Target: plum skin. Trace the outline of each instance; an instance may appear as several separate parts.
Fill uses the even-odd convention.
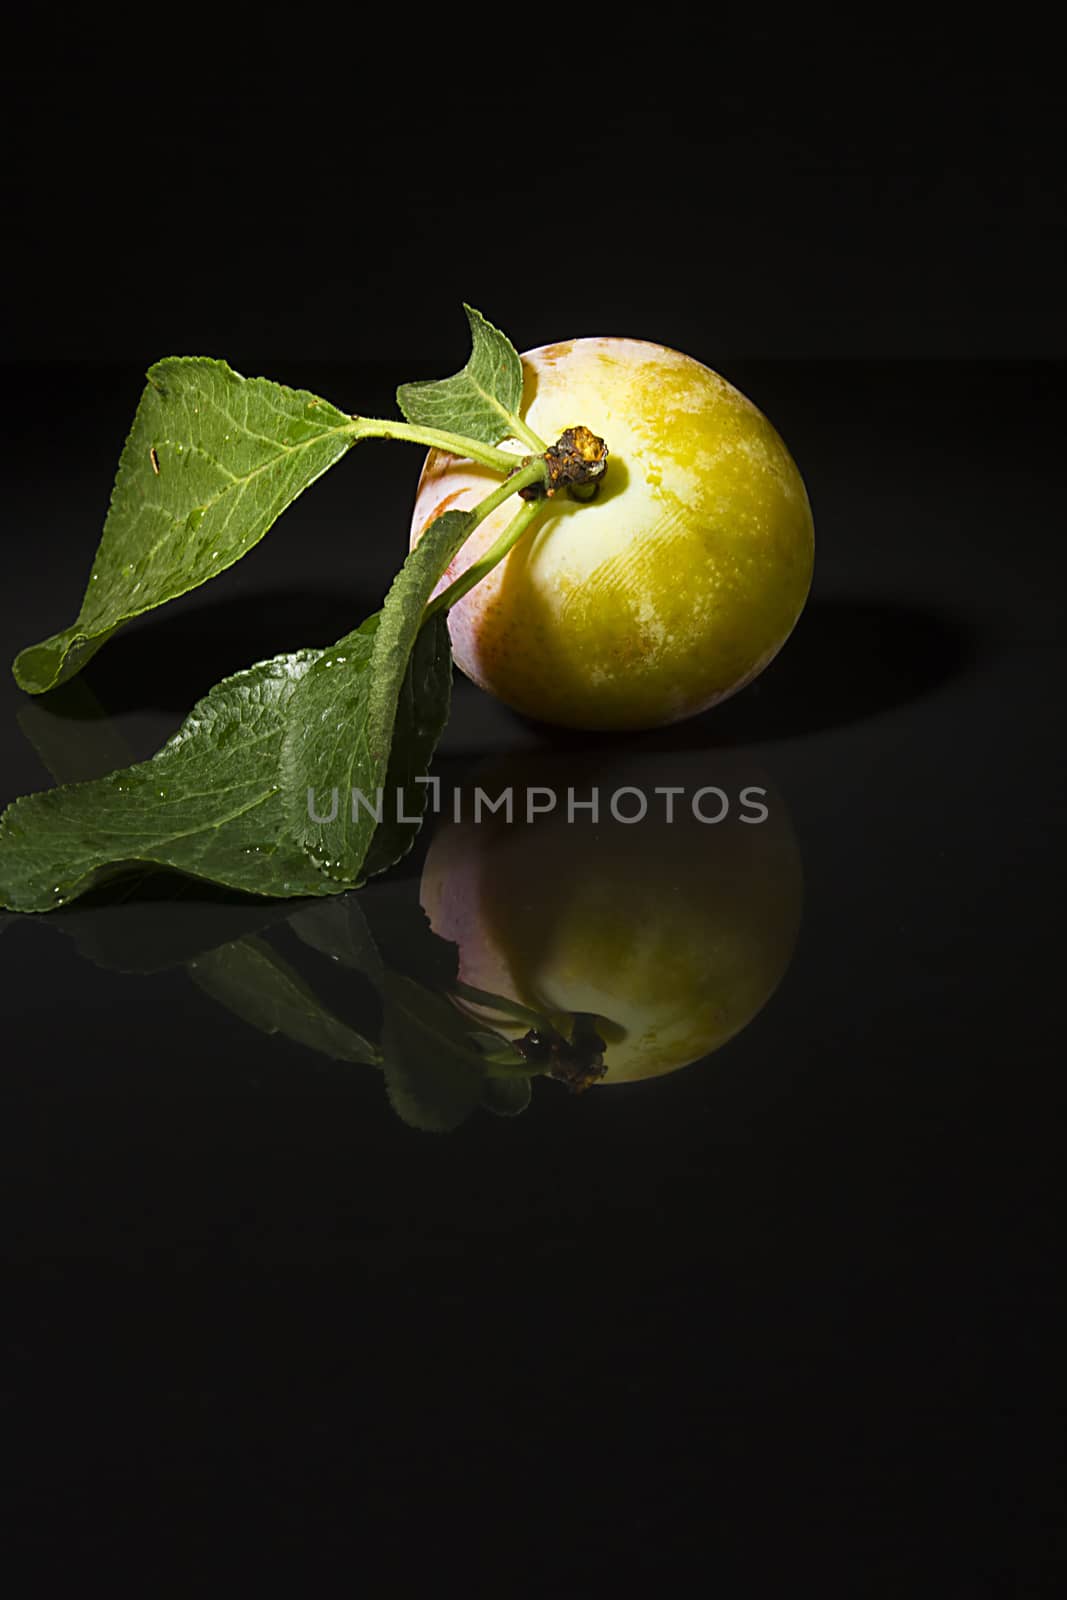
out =
[[[448,613],[454,659],[465,675],[512,708],[539,721],[578,729],[629,730],[665,725],[697,714],[743,688],[772,660],[795,625],[810,589],[815,551],[812,514],[802,478],[782,439],[756,406],[719,375],[688,355],[632,338],[587,338],[524,353],[523,417],[550,444],[568,427],[582,424],[606,439],[611,455],[597,498],[588,505],[558,494],[517,547]],[[424,464],[412,517],[411,545],[438,514],[477,505],[500,481],[489,468],[434,450]],[[497,509],[470,537],[438,587],[443,588],[489,548],[515,512],[515,500]],[[529,448],[509,441],[519,458]]]

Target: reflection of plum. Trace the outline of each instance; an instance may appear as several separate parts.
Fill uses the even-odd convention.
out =
[[[429,847],[420,894],[434,931],[459,946],[461,983],[520,1002],[570,1036],[575,1016],[587,1016],[606,1043],[607,1083],[659,1076],[708,1055],[747,1025],[766,1002],[787,969],[799,925],[802,885],[798,847],[782,799],[752,770],[700,754],[646,758],[528,753],[487,764],[473,780],[492,800],[512,788],[515,820],[509,824],[502,812],[473,820],[473,784],[464,790],[464,820],[443,823]],[[621,786],[636,787],[649,803],[645,820],[628,824],[612,819],[607,802]],[[717,825],[696,820],[691,803],[696,791],[714,784],[730,798],[729,814]],[[553,790],[558,802],[552,812],[526,821],[526,789]],[[579,801],[599,791],[600,820],[580,810],[567,821],[568,787]],[[739,799],[749,785],[762,788],[767,820],[747,823],[758,802]],[[665,820],[666,798],[655,789],[676,786],[673,823]],[[705,815],[714,816],[722,803],[712,794],[699,802]],[[632,793],[619,800],[619,809],[633,815],[640,801]],[[508,1031],[516,1039],[525,1029],[517,1021]]]

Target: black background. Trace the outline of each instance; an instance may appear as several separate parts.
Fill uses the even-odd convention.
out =
[[[580,333],[626,333],[729,359],[871,357],[1046,358],[1065,354],[1061,193],[1062,86],[1054,51],[1018,21],[991,40],[931,14],[913,31],[897,21],[754,23],[715,17],[704,34],[589,21],[587,36],[557,17],[538,24],[518,56],[502,44],[478,48],[469,32],[363,18],[351,46],[248,23],[239,49],[213,53],[198,30],[146,19],[136,50],[89,10],[46,49],[12,54],[6,91],[11,354],[27,359],[117,360],[143,366],[163,353],[218,353],[246,372],[259,361],[452,360],[462,341],[462,299],[504,324],[519,348]]]
[[[204,1584],[273,1569],[306,1586],[413,1594],[455,1583],[504,1594],[597,1594],[624,1573],[668,1591],[720,1581],[729,1595],[1028,1596],[1053,1585],[1060,1553],[1054,1194],[1060,1074],[1063,310],[1062,114],[1054,51],[1021,22],[983,44],[951,25],[710,25],[704,35],[550,17],[492,51],[408,17],[345,41],[328,18],[276,32],[249,13],[241,47],[226,51],[191,21],[146,17],[120,41],[90,13],[46,43],[12,51],[6,92],[5,640],[9,655],[74,614],[145,365],[165,352],[216,354],[367,412],[385,409],[397,380],[452,371],[464,358],[463,298],[503,325],[520,348],[581,333],[623,333],[676,345],[725,373],[773,418],[805,473],[818,527],[816,587],[796,636],[762,680],[727,707],[638,749],[757,761],[787,798],[805,863],[805,926],[786,982],[757,1019],[717,1057],[658,1083],[574,1098],[548,1083],[514,1124],[484,1117],[439,1140],[410,1131],[386,1107],[379,1082],[250,1031],[172,968],[133,975],[162,944],[233,937],[242,908],[96,905],[0,925],[4,1000],[3,1227],[9,1286],[2,1329],[7,1550],[67,1576],[128,1562],[151,1593],[189,1560]],[[108,645],[84,676],[136,756],[148,755],[212,681],[264,654],[334,638],[376,602],[402,554],[418,454],[384,446],[318,485],[243,566]],[[9,679],[0,692],[3,800],[49,782],[38,749],[69,745],[77,709],[58,697],[30,709]],[[460,684],[440,770],[459,778],[487,751],[561,745]],[[416,896],[418,855],[390,892]]]

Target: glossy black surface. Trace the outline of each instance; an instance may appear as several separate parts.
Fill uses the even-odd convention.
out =
[[[397,1594],[428,1549],[451,1570],[509,1593],[591,1593],[626,1569],[674,1593],[714,1554],[742,1594],[783,1593],[765,1573],[824,1572],[857,1596],[1035,1594],[1053,1569],[1056,1509],[1051,1468],[1062,1418],[1045,1386],[1056,1286],[1052,1210],[1060,1082],[1063,613],[1062,370],[1050,364],[732,363],[725,373],[770,415],[801,465],[815,509],[818,571],[797,633],[759,683],[715,713],[626,745],[645,771],[759,769],[785,800],[804,868],[803,925],[783,982],[746,1028],[711,1058],[660,1080],[574,1094],[545,1080],[513,1121],[477,1112],[449,1135],[413,1131],[389,1107],[380,1076],[256,1031],[189,980],[189,957],[257,930],[357,1023],[368,997],[293,933],[290,911],[201,892],[89,900],[51,916],[0,921],[4,1024],[0,1169],[9,1291],[3,1321],[10,1507],[20,1543],[54,1554],[55,1529],[89,1558],[121,1550],[126,1529],[165,1568],[167,1552],[285,1557],[360,1578],[363,1551],[388,1552]],[[34,704],[0,680],[3,801],[49,783],[49,765],[107,760],[102,738],[146,757],[217,677],[286,647],[331,641],[375,605],[403,553],[419,452],[368,444],[304,498],[239,568],[112,641],[83,675],[109,719],[98,724],[69,690]],[[24,367],[2,426],[12,447],[3,636],[8,656],[75,612],[141,376],[134,367]],[[484,757],[522,750],[555,762],[587,742],[522,723],[462,681],[437,768],[450,784],[468,781]],[[381,412],[406,370],[287,364],[270,371],[352,409]],[[367,904],[401,948],[413,923],[429,832]],[[64,428],[41,426],[59,396]]]

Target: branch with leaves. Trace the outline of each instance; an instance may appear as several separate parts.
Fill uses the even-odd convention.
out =
[[[67,785],[17,800],[0,816],[0,905],[29,913],[51,910],[135,864],[170,868],[231,888],[268,896],[324,896],[358,885],[397,861],[412,845],[426,802],[426,775],[449,713],[452,668],[446,611],[525,535],[558,482],[579,491],[603,473],[606,449],[568,457],[568,476],[560,476],[560,446],[547,446],[521,419],[522,363],[508,339],[467,306],[473,348],[465,368],[448,379],[402,385],[397,396],[404,421],[349,416],[311,393],[237,375],[224,361],[170,357],[153,366],[120,461],[107,517],[79,615],[68,628],[22,651],[13,665],[17,682],[32,695],[68,681],[125,623],[211,580],[252,549],[289,505],[358,442],[367,438],[400,439],[479,461],[504,480],[474,510],[438,516],[406,559],[380,609],[327,650],[309,649],[263,661],[218,683],[152,759],[89,782]],[[477,565],[430,600],[459,548],[485,517],[516,493],[523,502],[505,533]],[[366,808],[339,806],[329,822],[315,819],[307,794],[335,790],[390,797],[380,817]],[[530,454],[499,448],[510,439]]]

